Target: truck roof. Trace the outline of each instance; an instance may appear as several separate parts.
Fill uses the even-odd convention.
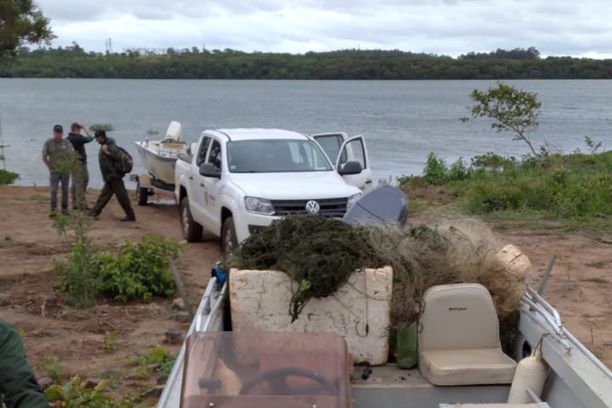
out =
[[[236,128],[232,129],[219,129],[211,131],[207,131],[207,133],[215,133],[224,135],[233,141],[260,139],[284,139],[303,140],[307,140],[308,137],[298,132],[279,129],[253,128]]]

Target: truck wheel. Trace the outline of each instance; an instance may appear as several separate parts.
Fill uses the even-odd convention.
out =
[[[232,217],[228,217],[224,222],[222,228],[221,241],[221,245],[222,253],[225,254],[230,252],[234,249],[238,247],[238,242],[236,236],[234,224]]]
[[[201,225],[194,221],[190,211],[188,198],[184,197],[181,201],[180,206],[180,211],[181,225],[184,239],[188,242],[196,242],[201,241],[202,237],[203,230]]]
[[[139,205],[143,206],[148,204],[148,202],[149,190],[146,188],[138,186],[137,188],[138,194],[137,199],[138,197],[138,205]]]

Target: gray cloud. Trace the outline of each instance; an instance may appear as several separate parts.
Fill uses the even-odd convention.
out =
[[[234,48],[245,50],[296,52],[358,47],[369,48],[398,49],[452,55],[457,55],[471,51],[486,51],[495,49],[536,46],[544,54],[567,55],[612,56],[612,3],[599,0],[584,0],[579,3],[568,0],[533,0],[529,1],[505,0],[225,0],[192,1],[180,0],[172,2],[157,0],[81,0],[77,2],[62,0],[37,0],[43,12],[51,18],[53,28],[58,37],[54,45],[68,45],[74,40],[86,49],[103,50],[105,38],[112,38],[115,50],[130,47],[156,48],[202,46],[212,49]]]

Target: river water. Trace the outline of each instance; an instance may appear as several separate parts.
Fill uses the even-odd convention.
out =
[[[110,134],[135,156],[135,172],[143,171],[132,141],[144,139],[149,129],[163,133],[171,119],[183,123],[183,139],[191,143],[204,129],[246,127],[276,127],[310,133],[340,130],[366,136],[373,172],[377,179],[421,172],[428,152],[434,151],[450,162],[460,157],[467,158],[490,151],[518,156],[528,152],[525,143],[513,141],[510,134],[497,134],[485,119],[473,119],[464,124],[459,118],[468,116],[469,92],[475,88],[482,89],[495,85],[495,81],[262,81],[240,80],[115,80],[93,79],[0,79],[0,127],[5,145],[6,167],[20,174],[19,185],[46,185],[48,172],[41,160],[41,149],[56,122],[67,128],[71,122],[111,123],[115,130]],[[535,91],[543,104],[539,126],[532,136],[536,145],[548,143],[550,149],[566,152],[585,147],[584,136],[603,142],[606,149],[612,148],[612,80],[530,80],[509,82],[525,90]],[[98,145],[94,142],[87,146],[92,187],[99,187],[102,183],[97,163]]]

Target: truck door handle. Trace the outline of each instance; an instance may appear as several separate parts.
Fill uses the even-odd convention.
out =
[[[193,176],[189,176],[189,179],[192,180],[193,180]]]
[[[206,186],[202,183],[198,184],[202,187],[204,187]]]

